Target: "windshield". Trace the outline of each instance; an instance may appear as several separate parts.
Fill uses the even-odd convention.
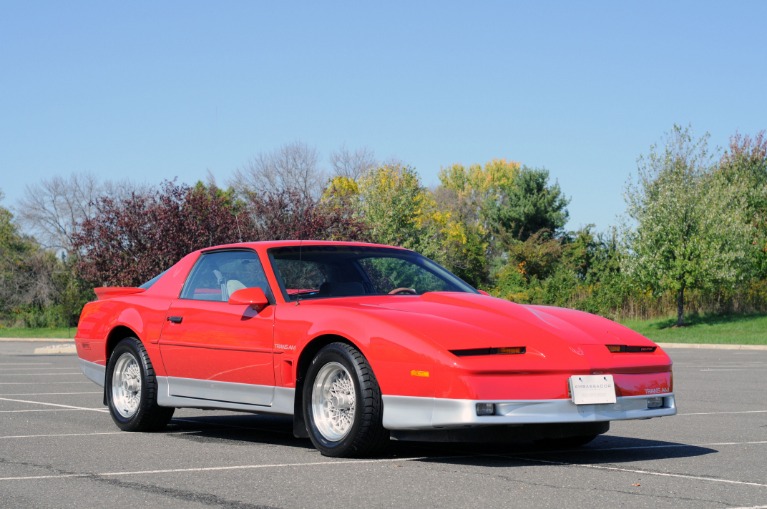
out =
[[[284,297],[288,300],[315,298],[374,295],[414,295],[437,291],[477,293],[475,289],[434,262],[414,252],[396,249],[372,247],[340,246],[295,246],[270,249],[269,255]]]

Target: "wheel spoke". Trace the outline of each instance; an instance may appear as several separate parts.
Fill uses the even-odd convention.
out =
[[[124,353],[118,359],[115,364],[112,379],[112,400],[115,408],[123,417],[130,418],[137,412],[140,404],[142,383],[140,367],[136,358],[131,353]]]
[[[338,441],[344,438],[350,431],[353,425],[356,406],[356,393],[353,381],[350,374],[345,367],[338,363],[332,362],[322,367],[316,376],[312,393],[312,408],[314,420],[320,433],[329,441]]]

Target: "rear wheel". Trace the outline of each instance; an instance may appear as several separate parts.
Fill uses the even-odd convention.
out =
[[[157,405],[157,384],[154,370],[145,348],[137,338],[129,337],[120,341],[110,356],[106,372],[106,397],[111,416],[119,428],[125,431],[151,431],[163,429],[170,420],[174,412],[174,408],[161,407]]]
[[[356,348],[344,343],[332,343],[323,348],[313,359],[308,371],[303,394],[304,413],[310,438],[315,446],[324,456],[343,457],[370,455],[381,450],[388,443],[389,435],[382,425],[383,406],[380,391],[375,377],[366,359]]]

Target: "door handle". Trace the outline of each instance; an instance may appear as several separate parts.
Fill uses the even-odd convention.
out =
[[[182,322],[183,321],[183,317],[181,316],[168,316],[167,319],[169,321],[177,324]]]

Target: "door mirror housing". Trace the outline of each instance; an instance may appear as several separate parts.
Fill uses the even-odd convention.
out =
[[[228,303],[232,305],[247,305],[256,309],[261,310],[270,304],[266,295],[261,287],[253,287],[249,288],[243,288],[232,293],[229,298]]]

